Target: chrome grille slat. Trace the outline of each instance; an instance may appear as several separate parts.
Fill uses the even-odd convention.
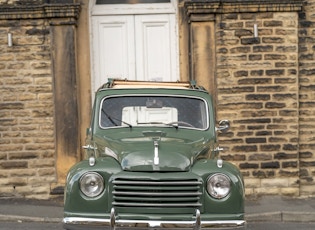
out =
[[[167,206],[169,207],[199,207],[202,205],[199,203],[183,203],[179,204],[175,203],[169,203]],[[166,206],[165,204],[155,203],[146,204],[140,203],[133,203],[132,207],[153,207],[151,206],[158,207],[166,207]],[[112,202],[113,206],[117,206],[115,205],[122,206],[126,206],[130,207],[131,206],[130,203],[118,202]]]
[[[166,202],[176,202],[180,201],[182,202],[186,201],[187,202],[197,202],[199,199],[196,197],[163,197],[163,201]],[[137,201],[155,202],[160,202],[161,200],[161,198],[159,197],[133,197],[133,200],[139,202]],[[129,201],[130,203],[130,197],[128,196],[125,197],[121,196],[117,197],[118,196],[114,196],[114,199],[117,201]]]
[[[167,180],[169,179],[161,180],[137,179],[121,178],[117,178],[112,181],[113,187],[112,193],[113,197],[112,205],[115,207],[133,207],[137,208],[144,207],[149,207],[152,209],[162,209],[169,208],[173,210],[177,208],[201,208],[202,182],[196,179],[178,180]]]
[[[202,194],[202,193],[197,192],[193,193],[169,193],[155,192],[154,193],[152,192],[148,193],[144,192],[117,192],[115,191],[111,194],[118,195],[125,195],[142,196],[185,196],[183,197],[190,196],[198,196]]]
[[[116,181],[116,180],[112,182],[117,185],[125,184],[130,185],[200,185],[203,183],[199,181]]]
[[[118,188],[116,185],[112,188],[117,189],[115,188],[130,190],[138,190],[136,191],[143,190],[154,189],[157,187],[151,186],[142,187],[140,186],[127,186],[123,185],[122,187],[120,184]],[[189,186],[191,187],[185,186],[181,186],[181,189],[188,191],[194,191],[198,190],[199,186],[199,185],[197,186]],[[169,186],[165,187],[160,187],[159,189],[167,191],[172,191],[177,189],[177,187],[175,186]]]

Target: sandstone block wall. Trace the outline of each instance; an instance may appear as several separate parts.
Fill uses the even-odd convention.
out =
[[[51,69],[52,60],[51,53],[51,42],[49,27],[46,21],[37,19],[38,20],[22,20],[18,21],[4,20],[0,20],[0,136],[0,197],[21,197],[47,199],[50,193],[50,184],[56,180],[55,163],[55,155],[53,89]],[[12,34],[13,42],[13,46],[8,47],[8,33]]]
[[[226,151],[222,153],[222,158],[233,161],[241,170],[245,178],[246,190],[246,195],[269,194],[277,194],[297,196],[302,195],[314,195],[315,158],[314,153],[314,73],[314,41],[315,37],[314,28],[314,1],[308,1],[304,12],[266,12],[253,14],[241,13],[219,15],[216,19],[217,32],[216,36],[217,54],[218,119],[228,119],[232,121],[232,128],[229,133],[220,136]],[[253,24],[258,26],[258,38],[253,37]]]
[[[80,5],[71,0],[62,1],[58,0],[47,1],[41,0],[0,0],[0,135],[0,197],[17,197],[46,199],[55,194],[62,195],[66,172],[75,162],[68,160],[80,158],[78,139],[78,121],[76,79],[75,27],[80,10]],[[11,34],[12,42],[8,40]]]
[[[299,135],[299,158],[301,195],[308,195],[310,194],[315,195],[315,124],[315,0],[310,0],[305,6],[305,10],[299,14],[299,128],[300,126]]]
[[[217,75],[218,97],[218,117],[232,120],[232,130],[221,138],[228,154],[222,154],[223,159],[232,160],[237,164],[244,174],[247,194],[276,194],[299,195],[299,154],[298,150],[299,136],[299,92],[298,69],[298,13],[278,13],[268,12],[253,14],[226,14],[216,20],[220,21],[217,25]],[[254,24],[258,25],[258,37],[254,38],[253,33]]]

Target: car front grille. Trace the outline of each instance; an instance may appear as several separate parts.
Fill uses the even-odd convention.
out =
[[[201,204],[202,186],[202,182],[196,179],[182,180],[159,180],[135,179],[128,179],[116,178],[113,182],[113,193],[112,191],[113,198],[112,207],[119,207],[142,208],[147,207],[151,209],[166,209],[173,210],[186,208],[193,209],[200,208]]]

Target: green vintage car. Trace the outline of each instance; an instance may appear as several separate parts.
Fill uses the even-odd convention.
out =
[[[73,166],[68,174],[65,190],[64,217],[63,221],[65,229],[155,229],[165,228],[178,229],[232,229],[245,228],[244,213],[244,185],[242,177],[238,169],[232,164],[221,160],[218,156],[220,149],[217,142],[217,132],[226,130],[229,126],[229,121],[223,121],[216,127],[215,113],[212,102],[212,98],[209,93],[192,82],[148,82],[117,80],[110,80],[96,92],[90,128],[88,129],[86,146],[87,158]]]

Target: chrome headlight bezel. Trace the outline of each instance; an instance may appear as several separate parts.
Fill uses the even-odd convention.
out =
[[[83,174],[80,179],[79,182],[79,187],[81,192],[86,196],[90,198],[93,198],[99,196],[104,190],[105,186],[104,179],[99,173],[93,172],[88,172],[84,174]]]
[[[222,173],[216,173],[211,175],[210,175],[207,180],[207,191],[210,196],[216,199],[222,199],[226,197],[230,194],[231,190],[231,179],[226,175]]]

